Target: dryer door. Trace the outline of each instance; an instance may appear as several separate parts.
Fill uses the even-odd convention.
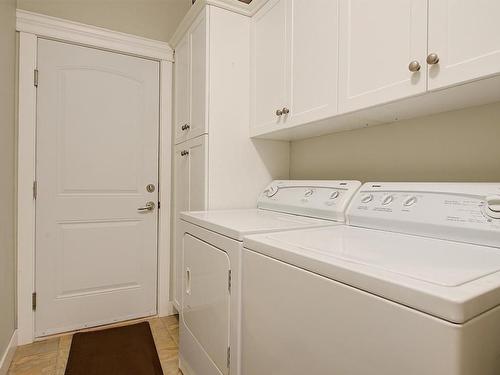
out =
[[[185,325],[218,368],[221,373],[228,374],[229,323],[229,301],[230,290],[229,279],[230,263],[227,253],[186,233],[183,246],[184,254],[184,265],[182,315]]]

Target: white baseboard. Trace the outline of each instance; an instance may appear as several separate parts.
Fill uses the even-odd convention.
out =
[[[15,351],[17,346],[17,330],[15,330],[12,336],[8,346],[3,354],[1,359],[0,362],[0,375],[6,375],[8,371],[9,367],[14,356]]]

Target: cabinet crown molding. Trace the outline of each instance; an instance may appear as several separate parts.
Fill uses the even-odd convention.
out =
[[[168,43],[141,37],[129,34],[59,18],[17,9],[16,14],[16,31],[32,34],[42,37],[53,39],[66,41],[84,45],[88,45],[114,51],[160,60],[173,61],[173,51]]]
[[[254,0],[249,4],[236,0],[196,0],[177,28],[169,43],[174,49],[182,37],[187,31],[198,15],[205,6],[209,5],[221,8],[239,14],[250,17],[254,15],[268,0]]]

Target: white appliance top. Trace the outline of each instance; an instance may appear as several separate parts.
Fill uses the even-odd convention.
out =
[[[500,304],[500,217],[496,218],[493,196],[500,191],[500,184],[381,184],[364,184],[354,199],[348,211],[348,218],[351,226],[344,226],[267,234],[245,237],[244,246],[250,249],[391,300],[455,323],[462,323]]]
[[[345,211],[348,204],[362,183],[355,181],[273,181],[261,194],[258,200],[258,209],[219,210],[182,212],[181,219],[234,239],[241,241],[245,235],[275,231],[291,230],[331,225],[345,222]]]

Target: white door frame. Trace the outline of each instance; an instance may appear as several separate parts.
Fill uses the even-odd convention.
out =
[[[159,317],[173,314],[173,306],[170,300],[170,243],[171,199],[171,148],[172,126],[172,66],[174,59],[173,51],[169,44],[136,36],[21,10],[17,10],[17,18],[16,29],[19,33],[19,65],[18,142],[17,243],[17,307],[18,337],[19,345],[30,343],[35,340],[34,312],[32,308],[32,294],[35,290],[35,203],[33,191],[33,184],[36,179],[36,88],[34,84],[34,72],[37,67],[37,39],[41,37],[156,60],[160,63],[159,124],[159,200],[161,204],[158,227],[158,268],[157,309]]]

